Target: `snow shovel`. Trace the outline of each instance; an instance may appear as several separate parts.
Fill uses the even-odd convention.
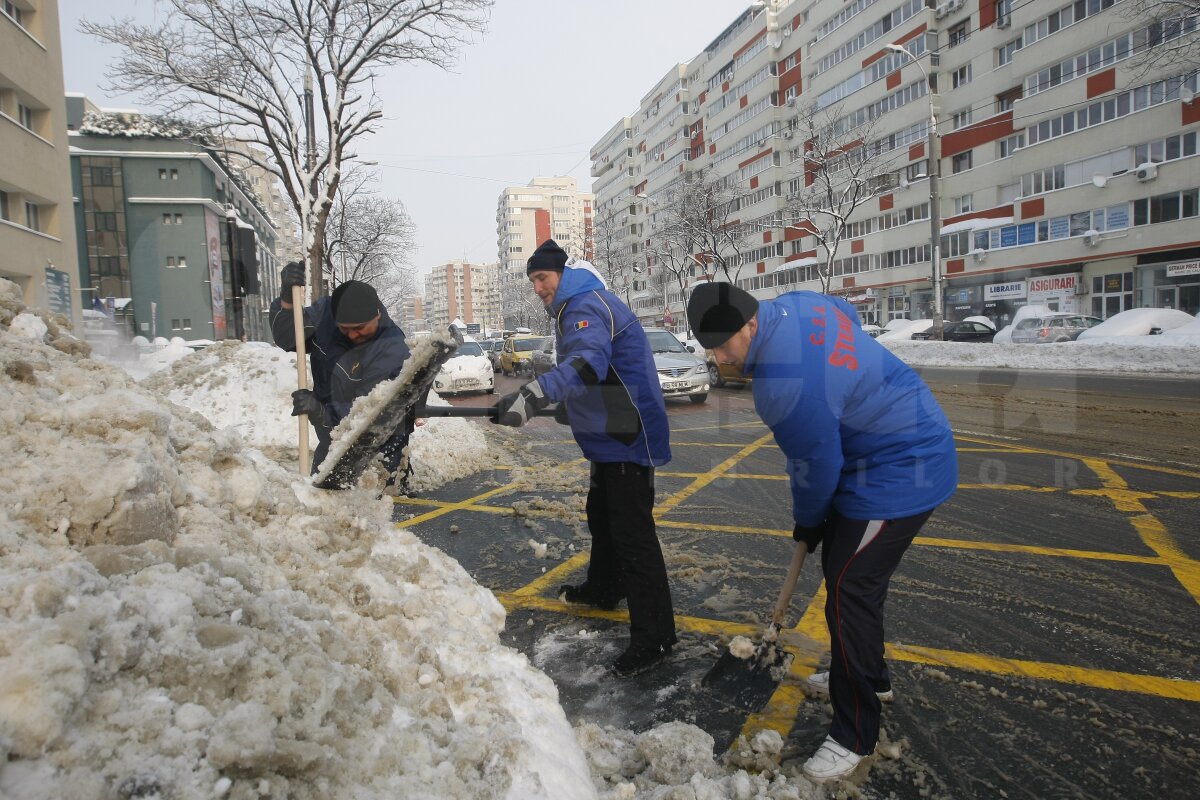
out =
[[[297,359],[297,386],[299,390],[308,389],[303,309],[304,287],[297,285],[292,287],[292,305],[294,326],[295,348]],[[310,473],[309,424],[307,415],[298,415],[299,433],[298,446],[300,475],[306,475]]]
[[[750,712],[757,712],[765,706],[788,671],[794,656],[779,644],[779,634],[796,585],[799,574],[808,553],[806,543],[797,542],[787,577],[778,597],[772,619],[760,642],[749,657],[740,657],[727,649],[701,681],[701,685],[709,688],[712,692],[725,698],[731,703]]]

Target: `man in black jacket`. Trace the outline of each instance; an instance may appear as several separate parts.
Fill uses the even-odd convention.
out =
[[[328,453],[331,431],[348,413],[355,400],[368,394],[380,383],[395,378],[410,354],[402,330],[392,321],[371,285],[357,281],[347,281],[336,288],[331,296],[321,298],[303,310],[306,349],[309,354],[313,388],[293,392],[293,416],[306,414],[317,434],[318,445],[314,452],[312,470],[314,474]],[[269,313],[275,344],[286,351],[296,351],[292,299],[292,286],[304,286],[305,280],[304,265],[292,261],[281,271],[281,295],[272,302]],[[395,473],[416,420],[411,415],[380,450],[388,473]],[[402,487],[408,471],[397,479]]]

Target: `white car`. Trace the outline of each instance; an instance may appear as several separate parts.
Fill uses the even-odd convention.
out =
[[[479,343],[471,339],[466,339],[458,348],[456,352],[443,366],[435,377],[434,388],[439,394],[452,394],[479,391],[490,393],[495,391],[493,370],[490,361]]]

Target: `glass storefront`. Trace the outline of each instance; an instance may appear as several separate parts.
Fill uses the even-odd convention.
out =
[[[1091,315],[1102,319],[1106,319],[1122,311],[1133,308],[1133,286],[1134,280],[1132,271],[1093,276],[1091,280]]]
[[[1196,315],[1200,310],[1200,261],[1185,262],[1139,267],[1137,275],[1137,302],[1139,307],[1173,308],[1181,310],[1191,315]]]

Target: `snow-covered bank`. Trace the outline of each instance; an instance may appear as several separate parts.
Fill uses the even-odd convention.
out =
[[[912,366],[937,366],[967,368],[1006,368],[1036,370],[1083,371],[1200,376],[1200,336],[1156,336],[1127,337],[1121,342],[1070,342],[1046,344],[1010,344],[918,341],[888,341],[882,343],[897,356]]]
[[[25,798],[201,797],[594,797],[586,763],[557,700],[556,688],[520,654],[499,644],[504,609],[454,561],[392,525],[390,502],[366,492],[321,493],[250,446],[235,427],[214,428],[208,420],[163,398],[111,365],[88,359],[69,336],[24,324],[8,329],[21,310],[17,287],[0,280],[0,493],[0,683],[0,795]],[[234,393],[242,379],[234,372],[210,394]],[[253,425],[250,437],[264,436],[264,426]]]

